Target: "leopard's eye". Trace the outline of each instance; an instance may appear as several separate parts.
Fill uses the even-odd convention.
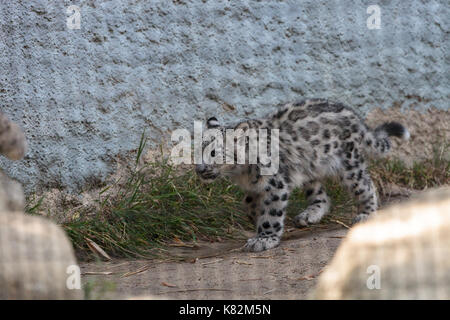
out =
[[[211,156],[214,157],[215,157],[215,150],[212,150],[211,152]]]

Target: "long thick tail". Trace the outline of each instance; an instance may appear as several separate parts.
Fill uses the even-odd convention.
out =
[[[390,151],[391,147],[391,142],[389,138],[392,136],[400,138],[403,140],[409,140],[410,134],[406,127],[401,124],[397,122],[387,122],[377,127],[373,130],[369,136],[365,141],[368,148],[369,153],[377,156],[381,156],[385,155]]]

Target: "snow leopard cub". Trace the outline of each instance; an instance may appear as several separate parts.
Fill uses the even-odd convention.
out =
[[[219,129],[222,133],[231,128],[247,130],[252,129],[278,129],[279,159],[278,172],[272,175],[262,175],[261,171],[264,165],[260,163],[254,164],[247,162],[243,164],[210,164],[212,159],[196,165],[196,172],[203,181],[209,182],[221,176],[227,176],[247,192],[243,202],[256,225],[257,233],[255,237],[248,240],[244,248],[249,251],[261,251],[278,246],[283,232],[287,204],[290,194],[295,187],[304,187],[309,207],[296,216],[294,221],[298,227],[318,223],[330,208],[330,200],[320,181],[327,176],[339,176],[342,182],[355,197],[359,205],[359,213],[352,221],[356,222],[366,220],[377,208],[377,194],[366,165],[366,157],[373,155],[385,155],[391,148],[389,136],[394,136],[406,140],[410,137],[407,128],[396,122],[384,123],[373,130],[367,127],[363,121],[353,110],[342,104],[320,99],[310,99],[299,102],[283,105],[277,112],[262,119],[243,121],[234,126],[229,127],[221,126],[215,117],[207,120],[207,127]],[[206,155],[215,158],[215,149]]]

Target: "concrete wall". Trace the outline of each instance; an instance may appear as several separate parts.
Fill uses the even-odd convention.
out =
[[[0,0],[0,103],[2,111],[24,128],[29,144],[29,150],[25,160],[13,163],[2,159],[0,166],[23,183],[28,193],[35,187],[64,187],[74,190],[93,180],[102,179],[114,170],[116,155],[125,155],[137,146],[144,128],[154,145],[170,138],[169,130],[181,127],[192,128],[194,120],[216,115],[226,120],[261,115],[271,110],[274,104],[309,96],[338,100],[360,109],[364,113],[375,107],[387,108],[400,101],[406,109],[412,103],[422,110],[432,107],[449,110],[449,1],[350,1],[214,1],[210,0],[174,1],[113,0],[107,1],[14,1]],[[81,30],[70,30],[66,24],[66,8],[73,4],[81,8]],[[367,26],[367,6],[377,4],[381,9],[381,29],[369,30]]]

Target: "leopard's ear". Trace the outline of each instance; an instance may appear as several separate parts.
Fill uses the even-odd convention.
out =
[[[216,117],[212,117],[207,120],[207,128],[216,128],[220,126],[220,124]]]

